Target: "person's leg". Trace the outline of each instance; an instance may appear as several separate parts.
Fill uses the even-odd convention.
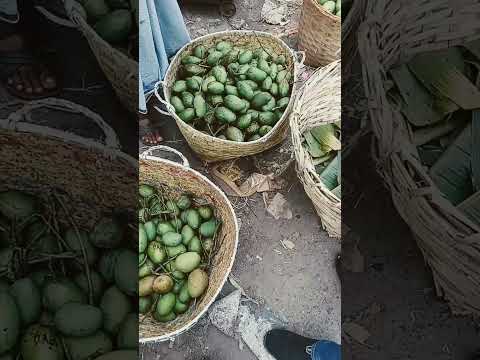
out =
[[[150,94],[157,83],[164,78],[169,64],[169,59],[184,45],[190,40],[182,14],[176,0],[140,0],[139,5],[140,29],[140,46],[139,53],[140,73],[139,100],[139,110],[142,114],[147,112],[147,105],[148,99],[145,98],[146,94]],[[142,142],[147,145],[153,145],[163,140],[158,129],[158,124],[153,124],[149,121],[147,126],[142,137]]]
[[[32,48],[22,30],[22,23],[18,21],[19,16],[17,11],[16,2],[9,0],[7,4],[4,0],[0,0],[0,63],[3,82],[9,92],[16,97],[27,99],[36,99],[53,95],[57,90],[57,82],[55,78],[49,70],[44,64],[39,63],[33,54]]]

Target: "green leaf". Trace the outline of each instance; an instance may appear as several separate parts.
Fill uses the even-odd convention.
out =
[[[453,205],[457,205],[473,193],[471,166],[472,148],[472,125],[469,124],[432,167],[430,173],[432,179],[442,193],[450,200]]]
[[[337,154],[337,155],[327,166],[321,173],[320,178],[323,184],[330,190],[332,190],[339,185],[338,182],[338,174],[341,166],[340,153]]]
[[[317,158],[324,156],[326,153],[322,148],[319,142],[315,139],[311,133],[311,132],[308,131],[304,133],[304,137],[306,141],[306,143],[307,149],[312,157]]]
[[[466,70],[466,65],[461,52],[459,48],[448,48],[450,49],[425,53],[417,55],[410,61],[408,65],[410,69],[415,75],[432,93],[436,97],[443,98],[447,98],[452,102],[464,109],[470,110],[478,108],[480,103],[480,90],[465,76]],[[445,109],[450,109],[452,104],[445,102]]]
[[[462,212],[470,219],[480,226],[480,192],[477,192],[471,196],[464,201],[460,204],[459,204],[457,208]]]
[[[335,135],[336,131],[333,124],[326,124],[316,127],[310,131],[311,133],[325,151],[330,151],[332,150],[337,151],[341,149],[341,143],[339,139]]]
[[[401,111],[412,125],[419,126],[425,126],[439,122],[445,117],[446,113],[437,108],[435,105],[436,100],[430,92],[419,82],[408,68],[408,66],[404,64],[392,69],[391,72],[392,77],[399,90],[402,100]]]

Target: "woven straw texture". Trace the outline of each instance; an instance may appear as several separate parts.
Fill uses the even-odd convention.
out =
[[[300,92],[290,119],[292,138],[297,165],[297,172],[307,194],[312,201],[326,231],[332,237],[341,238],[341,201],[324,186],[313,164],[311,155],[304,147],[303,133],[323,124],[336,122],[340,120],[341,116],[341,61],[336,61],[316,71],[305,84]]]
[[[347,16],[341,25],[342,33],[342,39],[341,46],[343,67],[342,70],[342,84],[350,77],[353,63],[358,51],[357,35],[358,28],[364,17],[364,15],[366,0],[354,0],[351,8]]]
[[[364,86],[369,103],[373,129],[377,140],[376,155],[380,172],[391,191],[395,206],[414,234],[426,260],[433,272],[437,293],[448,301],[454,313],[467,313],[480,314],[480,228],[465,217],[442,196],[429,176],[418,160],[418,154],[411,137],[407,122],[397,109],[390,103],[387,96],[388,84],[386,74],[394,64],[408,61],[413,54],[458,45],[480,38],[480,0],[471,1],[465,6],[449,1],[411,1],[411,5],[404,2],[401,7],[397,0],[385,1],[371,1],[368,5],[366,21],[362,26],[359,42],[360,53],[363,59]]]
[[[194,198],[205,200],[216,209],[216,217],[222,220],[222,225],[216,241],[215,252],[209,272],[209,285],[206,292],[188,312],[179,317],[175,321],[167,323],[159,323],[149,317],[141,318],[139,325],[139,336],[140,342],[161,341],[171,339],[187,330],[197,322],[215,300],[223,286],[232,268],[236,253],[238,241],[238,226],[235,214],[231,205],[223,192],[206,178],[194,170],[167,160],[142,160],[140,162],[140,182],[155,186],[166,186],[171,192],[170,196],[176,197],[183,193],[189,193]]]
[[[91,146],[89,141],[82,143],[68,140],[70,136],[66,133],[62,138],[45,135],[49,133],[46,127],[44,134],[39,134],[38,127],[33,127],[35,133],[28,131],[28,124],[23,124],[22,130],[8,129],[10,125],[3,119],[0,123],[0,153],[2,160],[0,164],[0,191],[15,189],[33,193],[45,199],[54,191],[68,207],[77,224],[83,227],[91,228],[102,214],[123,211],[130,211],[134,220],[136,216],[136,209],[132,207],[137,203],[137,189],[138,169],[136,165],[136,160],[122,153],[117,149],[111,149],[97,143],[96,147]],[[67,219],[62,218],[60,213],[59,222],[67,223]]]
[[[310,66],[314,67],[318,67],[326,65],[340,57],[341,41],[341,18],[328,12],[315,0],[304,0],[301,19],[299,27],[299,48],[306,53],[305,63]]]
[[[175,113],[170,103],[167,107],[174,118],[181,132],[190,146],[204,161],[211,162],[232,159],[260,153],[282,142],[288,134],[288,115],[293,105],[293,101],[296,91],[296,83],[299,67],[296,61],[296,54],[281,40],[268,33],[249,31],[231,31],[216,33],[195,39],[180,50],[172,61],[165,77],[164,86],[165,99],[169,102],[171,95],[171,88],[177,77],[181,66],[181,60],[184,55],[190,53],[197,45],[202,44],[209,47],[222,40],[230,41],[239,46],[253,50],[260,46],[272,48],[276,53],[285,55],[287,60],[286,66],[294,71],[291,87],[292,87],[291,100],[283,116],[269,133],[257,141],[240,143],[219,139],[203,133],[195,129],[181,120]]]
[[[111,84],[120,101],[127,110],[134,112],[138,112],[138,95],[139,67],[138,63],[121,51],[115,48],[110,44],[101,38],[77,11],[73,8],[70,13],[71,19],[77,26],[89,43],[90,47],[105,75]]]

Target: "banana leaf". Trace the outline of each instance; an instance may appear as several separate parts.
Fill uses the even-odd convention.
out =
[[[339,185],[335,188],[332,191],[332,192],[337,198],[341,199],[341,184]]]
[[[468,197],[473,193],[471,166],[472,144],[472,126],[470,123],[448,148],[430,170],[430,174],[432,179],[444,196],[450,200],[453,205],[457,205]]]
[[[320,165],[331,160],[332,158],[332,157],[331,153],[330,153],[323,156],[317,158],[313,158],[312,161],[314,166]]]
[[[340,170],[341,162],[341,156],[340,151],[336,156],[326,167],[321,173],[320,178],[323,184],[330,190],[332,190],[339,185],[338,182],[338,174]]]
[[[324,151],[324,150],[321,145],[315,138],[310,131],[308,131],[304,133],[304,137],[306,142],[306,146],[308,151],[312,157],[317,158],[318,158],[322,157],[328,153],[328,152]]]
[[[480,110],[474,110],[472,113],[472,141],[471,139],[472,147],[472,156],[471,160],[472,176],[472,180],[475,190],[478,191],[480,190]]]
[[[460,204],[459,204],[457,208],[462,212],[471,220],[480,226],[480,192],[476,192]]]
[[[460,49],[455,47],[444,50],[436,51],[420,54],[416,56],[410,61],[408,65],[410,69],[414,74],[435,97],[450,99],[442,102],[446,109],[454,108],[457,105],[463,109],[470,110],[478,108],[480,101],[480,90],[465,76],[466,72],[466,64]]]
[[[419,126],[424,126],[440,122],[448,112],[443,112],[436,108],[435,104],[436,100],[433,96],[416,78],[409,69],[407,65],[403,64],[392,69],[390,72],[394,81],[397,86],[402,99],[401,111],[412,125]]]
[[[413,141],[416,146],[423,145],[431,141],[439,138],[444,136],[453,131],[459,126],[453,121],[446,120],[440,123],[434,125],[421,128],[413,132]]]
[[[425,144],[425,145],[418,147],[418,151],[420,159],[423,165],[424,165],[430,168],[431,167],[435,164],[442,155],[444,153],[445,149],[440,146],[439,144],[435,145],[431,144]]]
[[[341,149],[341,143],[339,139],[335,135],[336,131],[333,124],[325,124],[315,128],[310,131],[313,136],[324,150],[326,152],[333,150],[337,151]]]

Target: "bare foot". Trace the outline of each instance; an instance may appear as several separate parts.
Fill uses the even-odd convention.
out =
[[[146,145],[151,146],[159,145],[162,141],[163,143],[163,139],[158,130],[150,130],[152,131],[148,132],[141,138],[143,143]]]
[[[30,59],[25,56],[25,63],[22,63],[22,59],[18,59],[18,64],[12,63],[8,66],[12,68],[5,80],[8,90],[14,95],[18,97],[33,98],[40,98],[52,95],[57,89],[57,82],[55,78],[48,68],[41,64],[30,63]],[[15,34],[0,40],[0,50],[8,60],[8,54],[11,53],[13,58],[18,53],[23,52],[26,48],[24,39],[19,34]]]

